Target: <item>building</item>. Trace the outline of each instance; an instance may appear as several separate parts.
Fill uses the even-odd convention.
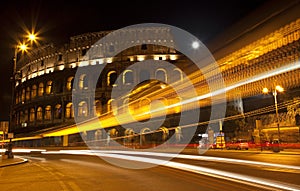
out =
[[[55,137],[47,139],[48,144],[60,144],[67,145],[73,142],[81,142],[80,136],[74,129],[74,117],[83,122],[94,117],[101,117],[104,124],[106,116],[110,116],[115,111],[112,107],[135,101],[129,97],[118,100],[112,99],[111,90],[116,87],[121,88],[137,84],[150,77],[154,77],[160,81],[148,81],[149,87],[153,85],[153,90],[147,88],[147,84],[140,84],[135,90],[137,96],[148,96],[143,94],[145,89],[149,95],[153,91],[158,91],[164,92],[163,84],[167,84],[183,81],[183,73],[193,78],[193,82],[197,88],[197,95],[207,94],[211,91],[206,81],[214,81],[217,74],[221,74],[226,87],[230,87],[226,94],[227,100],[232,102],[240,113],[245,112],[242,98],[247,98],[259,94],[264,86],[272,87],[275,81],[280,82],[285,89],[299,88],[300,82],[300,74],[299,69],[283,72],[258,80],[247,82],[246,80],[254,78],[267,71],[273,71],[288,67],[299,60],[300,54],[300,35],[299,2],[282,7],[278,7],[270,12],[264,12],[260,9],[261,17],[252,16],[248,23],[241,23],[220,37],[210,43],[209,47],[217,61],[218,67],[206,67],[201,71],[196,71],[193,62],[180,52],[174,49],[174,37],[168,27],[148,28],[141,28],[136,31],[155,31],[156,35],[139,37],[134,40],[130,41],[134,46],[113,56],[113,54],[119,45],[115,42],[97,43],[99,39],[103,38],[112,31],[89,33],[71,37],[69,42],[61,45],[49,44],[33,50],[27,55],[18,60],[15,74],[14,103],[12,113],[11,131],[19,138],[40,136]],[[137,62],[145,61],[149,59],[167,61],[176,66],[176,70],[171,70],[158,66],[151,67],[149,71],[126,69]],[[131,135],[134,131],[118,129],[117,124],[108,129],[110,138]],[[83,137],[90,139],[106,139],[101,132],[95,127],[89,131],[83,131]],[[161,129],[163,140],[171,133],[168,129],[176,126],[177,121],[169,119]],[[149,99],[140,100],[140,103],[132,106],[133,113],[146,108],[142,107],[158,96]],[[165,99],[166,105],[180,103],[181,98],[175,96]],[[210,106],[211,100],[201,100],[200,107],[206,108]],[[176,114],[182,111],[174,107],[169,116],[176,120]],[[106,54],[88,54],[92,50],[101,50]],[[80,97],[76,95],[90,95],[89,92],[95,92],[95,98],[87,96]],[[96,75],[100,65],[103,65],[101,76]],[[141,128],[139,133],[144,133],[150,130]],[[95,75],[86,75],[85,68],[87,72],[95,73]],[[206,116],[200,120],[208,120],[210,116]],[[60,136],[64,136],[64,140],[54,138]],[[54,133],[58,131],[64,131],[64,134]],[[77,73],[78,68],[82,68],[81,73]],[[173,129],[173,133],[182,131]],[[74,131],[66,132],[71,127]],[[129,34],[130,30],[122,31]],[[160,44],[154,46],[154,42]],[[76,81],[75,75],[79,75]],[[168,96],[174,95],[170,92]]]

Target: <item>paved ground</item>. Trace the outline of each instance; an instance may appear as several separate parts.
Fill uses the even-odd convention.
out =
[[[0,168],[4,167],[9,166],[20,164],[27,162],[27,159],[24,159],[19,157],[9,158],[9,159],[4,156],[0,155]]]

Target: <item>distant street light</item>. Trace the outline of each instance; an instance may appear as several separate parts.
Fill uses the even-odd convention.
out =
[[[284,90],[284,88],[278,85],[276,86],[275,87],[272,93],[274,97],[275,106],[276,112],[277,125],[278,133],[278,139],[280,142],[280,129],[279,118],[278,109],[277,96],[278,92],[283,92]],[[265,94],[269,93],[269,89],[265,87],[266,88],[262,88],[264,89],[262,90],[264,94]]]

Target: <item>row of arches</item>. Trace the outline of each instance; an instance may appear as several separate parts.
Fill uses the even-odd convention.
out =
[[[34,84],[30,86],[25,87],[16,92],[15,101],[16,104],[23,103],[30,100],[47,95],[50,95],[54,93],[59,93],[63,92],[62,88],[63,89],[68,92],[74,88],[74,91],[77,87],[80,90],[88,90],[90,85],[89,78],[86,74],[81,74],[79,78],[78,84],[73,87],[74,81],[74,76],[72,75],[67,77],[65,81],[64,87],[54,88],[55,82],[49,80],[45,82],[39,82],[38,84]],[[117,83],[118,74],[116,70],[109,70],[106,75],[106,80],[102,79],[98,79],[97,88],[101,88],[104,85],[108,87],[116,86],[118,84],[125,85],[129,85],[133,84],[137,77],[140,83],[145,80],[149,80],[152,77],[150,71],[144,70],[140,71],[138,78],[134,72],[134,71],[130,70],[126,70],[122,72],[122,83]],[[162,68],[158,68],[154,73],[154,78],[160,81],[167,83],[175,82],[183,80],[183,74],[181,70],[177,68],[172,71],[171,73],[167,73],[166,69]]]
[[[177,68],[176,68],[171,72],[168,73],[166,69],[162,68],[159,68],[155,70],[154,74],[151,74],[151,72],[147,70],[142,70],[138,73],[140,74],[135,74],[134,71],[130,70],[126,70],[122,72],[121,77],[121,82],[117,83],[116,82],[118,75],[117,71],[113,70],[112,70],[107,73],[106,82],[107,86],[111,86],[119,84],[124,85],[130,85],[134,83],[134,80],[137,80],[137,82],[142,82],[146,80],[152,79],[156,79],[162,82],[166,83],[170,83],[180,81],[184,80],[183,79],[183,74],[181,70]]]
[[[125,112],[129,111],[131,115],[137,115],[141,113],[146,112],[150,110],[151,99],[144,98],[139,100],[133,104],[130,104],[128,99],[123,100],[123,103],[118,103],[115,99],[110,99],[106,102],[104,102],[100,99],[96,99],[93,103],[90,103],[86,100],[80,100],[75,108],[71,102],[64,104],[59,103],[54,105],[34,106],[23,110],[17,111],[15,117],[17,125],[21,125],[28,122],[32,123],[37,122],[44,122],[56,120],[68,119],[72,119],[76,116],[79,117],[100,116],[103,114],[113,112],[114,115],[118,114],[118,112]],[[178,97],[168,100],[162,99],[165,105],[170,105],[176,103],[178,103],[182,100]],[[181,111],[181,106],[179,105],[173,108],[173,113],[177,113]],[[118,108],[114,111],[113,108]]]

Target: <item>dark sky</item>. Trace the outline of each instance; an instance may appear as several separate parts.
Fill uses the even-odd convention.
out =
[[[9,120],[9,111],[11,100],[11,89],[9,79],[12,73],[13,59],[13,47],[22,37],[25,28],[31,29],[33,28],[40,33],[41,43],[52,42],[68,42],[70,36],[76,35],[87,32],[94,32],[104,30],[118,29],[129,25],[143,23],[162,23],[172,25],[183,29],[198,37],[204,43],[252,11],[257,7],[266,2],[262,0],[214,0],[204,1],[196,0],[192,1],[186,0],[176,1],[162,0],[158,1],[152,0],[126,1],[122,2],[113,0],[105,0],[91,1],[87,0],[65,1],[60,0],[44,1],[18,1],[10,0],[0,2],[0,81],[0,120]]]

